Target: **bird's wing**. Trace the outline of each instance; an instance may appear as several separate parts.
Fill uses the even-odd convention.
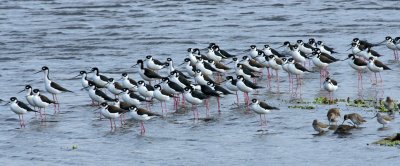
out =
[[[65,92],[73,92],[69,90],[64,88],[58,84],[52,81],[51,80],[50,86],[60,91]]]
[[[24,103],[20,101],[17,102],[17,103],[19,107],[20,107],[28,111],[36,112],[38,112],[34,110],[28,106]]]
[[[375,60],[374,63],[377,67],[381,67],[385,70],[391,70],[391,69],[381,62],[377,60]]]
[[[105,94],[104,92],[100,90],[96,90],[95,93],[96,95],[100,96],[106,100],[108,101],[112,101],[115,100]]]
[[[161,79],[163,77],[161,76],[157,73],[152,70],[145,68],[144,73],[146,75],[150,75],[155,78]]]
[[[142,115],[155,116],[161,116],[161,115],[147,110],[142,108],[138,108],[137,113],[138,115]]]
[[[296,68],[304,72],[306,72],[304,71],[310,72],[310,71],[300,64],[298,63],[296,63],[294,64]]]
[[[55,103],[55,101],[51,100],[47,97],[43,95],[39,95],[41,100],[44,102],[49,103]]]
[[[259,103],[262,108],[270,110],[279,110],[279,108],[271,106],[264,102],[261,102]]]

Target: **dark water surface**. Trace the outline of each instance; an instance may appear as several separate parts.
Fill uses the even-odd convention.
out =
[[[96,66],[108,76],[119,78],[122,72],[128,72],[138,80],[137,69],[130,68],[138,59],[150,54],[161,60],[171,57],[179,64],[186,55],[186,49],[190,47],[204,48],[211,42],[216,42],[224,49],[241,56],[250,45],[255,44],[260,47],[267,43],[276,48],[286,41],[307,40],[314,37],[337,49],[340,53],[336,57],[343,58],[348,54],[346,50],[352,38],[357,37],[379,43],[386,35],[399,36],[400,18],[396,16],[400,8],[400,2],[392,0],[380,1],[329,1],[309,0],[271,1],[140,1],[111,1],[95,0],[89,1],[45,0],[41,1],[12,0],[0,2],[0,90],[3,101],[14,95],[23,100],[23,94],[15,94],[27,84],[44,90],[42,74],[32,75],[45,64],[51,69],[51,78],[76,93],[60,95],[62,114],[48,116],[50,122],[42,124],[31,114],[26,116],[27,124],[26,129],[18,129],[18,117],[6,106],[1,106],[0,128],[0,165],[39,165],[125,165],[129,164],[162,165],[258,165],[266,163],[276,165],[350,165],[393,165],[400,160],[398,149],[367,144],[399,131],[399,123],[396,119],[386,130],[380,130],[381,125],[370,119],[375,114],[362,108],[347,107],[344,103],[338,105],[345,113],[356,112],[366,117],[368,121],[362,128],[345,137],[339,137],[331,132],[321,136],[315,136],[311,125],[313,118],[326,122],[326,111],[330,106],[317,105],[315,110],[287,109],[291,97],[287,93],[288,85],[286,73],[281,72],[281,93],[277,95],[275,88],[260,90],[256,97],[282,109],[268,115],[268,130],[266,134],[256,131],[260,128],[257,115],[250,113],[245,113],[233,104],[234,96],[223,98],[222,113],[211,110],[212,121],[193,122],[191,113],[180,115],[169,114],[166,119],[154,119],[146,122],[147,132],[145,136],[139,135],[139,125],[132,121],[126,126],[110,133],[108,120],[99,121],[93,107],[88,106],[90,100],[86,92],[80,90],[80,80],[71,78],[83,70]],[[392,54],[384,45],[375,49],[385,55],[381,60],[395,70],[381,73],[385,81],[383,86],[370,86],[368,74],[364,81],[364,91],[357,92],[356,72],[344,62],[335,63],[329,67],[333,78],[339,81],[340,86],[334,96],[338,98],[356,98],[361,94],[366,98],[381,98],[392,95],[397,100],[400,63],[394,62]],[[305,75],[303,99],[310,102],[316,97],[327,95],[323,90],[319,90],[319,73]],[[159,103],[154,102],[153,110],[159,109]],[[201,118],[205,116],[204,108],[200,107]],[[264,79],[259,84],[266,85]],[[47,111],[52,114],[52,106]],[[172,110],[172,102],[168,105]],[[75,144],[77,149],[71,150]]]

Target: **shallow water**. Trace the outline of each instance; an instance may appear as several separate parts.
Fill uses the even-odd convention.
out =
[[[326,111],[330,106],[317,105],[317,109],[311,110],[289,109],[291,97],[288,93],[287,75],[281,71],[280,93],[276,94],[276,87],[260,90],[256,97],[282,109],[268,115],[268,132],[261,133],[258,118],[254,113],[247,113],[233,105],[234,95],[223,99],[222,111],[219,115],[215,109],[211,111],[213,120],[193,122],[191,113],[181,114],[170,114],[164,119],[154,119],[146,122],[147,133],[143,136],[139,135],[139,125],[131,121],[123,128],[110,133],[108,120],[99,121],[93,107],[89,106],[90,101],[86,92],[80,90],[80,79],[70,79],[80,71],[97,65],[106,76],[119,78],[121,72],[128,72],[138,80],[137,69],[130,68],[136,60],[150,54],[162,60],[172,56],[176,63],[182,62],[188,47],[206,47],[209,42],[216,42],[224,49],[241,56],[250,45],[255,44],[260,47],[268,43],[276,48],[286,41],[307,40],[314,37],[337,49],[341,53],[336,56],[342,59],[348,55],[347,46],[354,37],[380,43],[387,35],[398,36],[399,19],[395,15],[400,5],[399,1],[331,1],[303,0],[254,2],[246,1],[155,1],[67,1],[63,0],[25,1],[0,1],[0,69],[0,83],[1,99],[6,100],[13,95],[23,100],[23,94],[15,94],[27,84],[44,89],[42,74],[32,75],[44,65],[50,66],[51,78],[75,92],[60,95],[62,114],[52,115],[52,107],[48,108],[50,122],[42,124],[31,114],[26,116],[27,125],[26,129],[18,129],[18,117],[9,110],[8,106],[1,106],[0,128],[0,164],[93,165],[106,165],[110,164],[125,165],[129,163],[151,165],[202,165],[206,164],[219,165],[288,164],[313,165],[354,165],[360,163],[364,165],[390,165],[399,160],[398,148],[393,148],[371,145],[371,142],[399,131],[399,121],[395,121],[385,130],[380,130],[381,125],[370,119],[374,114],[362,108],[346,107],[343,102],[338,105],[345,113],[356,112],[366,117],[368,122],[360,129],[347,136],[338,136],[330,132],[322,136],[316,136],[311,124],[314,118],[326,122]],[[334,97],[355,99],[361,95],[369,99],[382,98],[392,96],[397,99],[400,63],[391,61],[392,53],[384,46],[374,48],[385,55],[381,60],[395,70],[381,73],[385,81],[383,86],[371,86],[367,74],[364,78],[364,91],[357,92],[356,73],[344,62],[335,63],[329,67],[332,77],[338,81],[340,86]],[[316,97],[328,95],[323,90],[319,90],[319,73],[305,75],[302,99],[310,102]],[[200,107],[200,116],[205,117],[204,107]],[[155,102],[152,110],[158,110],[159,103]],[[263,79],[259,84],[267,86]],[[75,144],[77,149],[71,150]]]

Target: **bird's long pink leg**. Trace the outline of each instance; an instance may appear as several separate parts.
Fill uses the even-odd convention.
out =
[[[239,106],[239,102],[238,91],[236,91],[236,92],[237,105]]]
[[[111,130],[113,130],[113,126],[112,121],[113,120],[109,119],[111,127]]]
[[[192,105],[192,110],[194,118],[195,121],[196,118],[195,109],[195,105],[193,103]]]
[[[145,126],[144,127],[144,122],[142,121],[141,123],[143,127],[143,135],[146,131]]]
[[[21,115],[18,115],[19,119],[19,122],[21,129],[22,127]]]
[[[221,98],[217,97],[218,107],[218,112],[220,112],[220,99]]]
[[[53,101],[55,102],[54,105],[54,114],[58,111],[56,110],[57,108],[56,102],[57,104],[55,97],[55,96],[56,95],[52,94]]]

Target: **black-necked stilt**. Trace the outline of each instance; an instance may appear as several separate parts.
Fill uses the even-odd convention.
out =
[[[298,43],[299,49],[300,51],[305,53],[306,54],[310,54],[314,51],[313,50],[314,47],[307,43],[305,43],[301,40],[297,40],[297,45]]]
[[[182,88],[188,86],[190,86],[191,82],[191,81],[187,79],[180,75],[179,74],[178,72],[173,71],[169,74],[171,75],[168,77],[171,82],[174,82],[181,86]]]
[[[159,75],[159,74],[152,70],[144,67],[144,63],[143,60],[139,59],[138,61],[137,59],[137,64],[136,64],[131,67],[137,66],[135,65],[140,65],[140,69],[139,73],[142,79],[144,79],[144,80],[149,82],[151,85],[151,81],[155,80],[160,79],[163,77]]]
[[[209,97],[204,94],[198,91],[192,89],[194,88],[190,87],[185,87],[184,89],[184,93],[185,99],[186,101],[192,104],[192,109],[194,117],[195,120],[199,118],[199,114],[198,112],[197,105],[203,103],[203,100],[205,100]]]
[[[252,69],[252,71],[260,72],[261,70],[264,66],[260,63],[253,59],[251,59],[247,56],[243,56],[241,62],[241,64],[245,65],[250,68]]]
[[[361,49],[363,50],[368,47],[372,47],[377,46],[377,44],[373,44],[368,42],[369,41],[363,40],[358,39],[360,38],[353,38],[352,43],[354,43],[358,44]]]
[[[184,90],[182,86],[175,82],[169,81],[171,80],[167,77],[166,77],[162,79],[162,84],[161,82],[162,89],[166,90],[169,93],[175,94],[176,95],[182,93],[183,93]],[[184,85],[183,83],[182,85]],[[186,87],[185,85],[184,87]]]
[[[220,95],[217,91],[213,90],[208,84],[211,82],[207,82],[207,85],[200,85],[201,88],[201,92],[205,95],[209,97],[215,97],[219,98],[220,96]],[[209,99],[206,99],[205,102],[207,112],[206,110],[206,115],[208,118],[210,109],[209,106]]]
[[[171,58],[167,58],[167,61],[166,66],[167,66],[169,70],[169,74],[170,73],[174,71],[180,73],[178,74],[184,77],[184,78],[189,79],[190,77],[185,75],[184,73],[179,70],[176,70],[174,66],[173,61]]]
[[[368,69],[374,73],[375,75],[375,79],[376,83],[375,81],[376,85],[377,83],[378,82],[376,73],[379,73],[380,78],[382,83],[383,83],[383,82],[380,72],[384,70],[391,70],[391,69],[381,62],[373,57],[371,57],[370,56],[369,61],[367,65]]]
[[[53,100],[57,103],[53,106],[55,106],[55,110],[56,112],[56,107],[58,107],[58,112],[60,112],[60,108],[59,101],[57,97],[57,93],[58,94],[65,92],[73,92],[61,86],[55,82],[51,80],[50,80],[49,76],[49,72],[50,72],[48,67],[46,66],[44,66],[40,69],[42,70],[37,72],[37,73],[43,71],[44,73],[45,79],[44,77],[45,83],[45,87],[46,91],[52,94],[53,98]]]
[[[207,85],[207,82],[210,81],[215,83],[215,81],[208,76],[207,75],[203,75],[201,71],[198,69],[197,68],[196,73],[194,78],[197,84],[203,85]]]
[[[153,96],[154,88],[151,86],[147,84],[144,84],[146,83],[142,80],[141,80],[139,81],[138,82],[138,90],[139,94],[146,98],[152,98]]]
[[[214,68],[217,72],[221,73],[225,73],[232,68],[229,68],[231,67],[226,66],[223,64],[222,63],[211,60],[208,60],[208,62],[212,68]]]
[[[278,92],[279,90],[279,75],[278,71],[281,70],[282,70],[283,61],[279,58],[274,56],[275,55],[269,55],[268,58],[268,62],[270,67],[274,70],[275,70],[277,79],[276,78],[278,85]]]
[[[132,106],[137,106],[128,102],[118,100],[120,99],[115,99],[114,102],[114,106],[118,107],[125,110],[129,110],[129,107]]]
[[[235,71],[236,75],[242,75],[246,80],[256,82],[256,78],[260,77],[259,76],[255,74],[250,70],[248,68],[244,68],[245,65],[241,64],[238,64]]]
[[[262,50],[263,53],[268,56],[270,55],[274,55],[280,57],[285,57],[285,56],[279,53],[279,52],[272,48],[268,45],[264,45],[264,48]]]
[[[196,57],[196,61],[194,62],[197,62],[197,58],[201,57],[203,60],[209,60],[209,59],[206,55],[202,54],[201,53],[199,48],[195,48],[194,47],[193,52]]]
[[[222,97],[226,95],[232,94],[234,94],[230,92],[230,91],[219,85],[217,85],[211,82],[208,82],[208,86],[211,86],[209,87],[220,95],[218,97],[217,95],[218,111],[219,113],[220,111],[220,97]]]
[[[391,50],[393,51],[393,54],[395,58],[395,60],[398,60],[399,58],[398,52],[400,49],[400,48],[397,47],[395,42],[396,41],[391,38],[393,37],[387,36],[386,36],[384,41],[381,43],[386,42],[386,46]]]
[[[98,102],[98,104],[108,101],[114,101],[116,100],[112,98],[107,95],[102,91],[97,88],[94,84],[90,83],[89,84],[89,90],[88,92],[89,96],[92,100],[92,105],[94,105],[94,101]]]
[[[169,93],[176,95],[182,94],[184,91],[183,87],[187,87],[186,86],[182,86],[175,82],[170,81],[169,78],[166,77],[162,79],[162,81],[161,85],[162,89],[163,89]],[[179,98],[174,98],[174,107],[176,111],[179,107]],[[185,105],[184,100],[185,102],[184,96],[182,100],[184,107]],[[183,83],[182,85],[184,85]]]
[[[113,78],[109,78],[108,82],[106,86],[106,87],[111,93],[115,95],[115,97],[116,99],[118,95],[122,93],[122,89],[124,88],[119,82],[115,82]]]
[[[192,53],[194,53],[194,49],[192,48],[188,48],[187,51],[188,53],[187,58],[189,59],[190,65],[194,65],[197,61],[197,59],[195,55]],[[186,63],[186,60],[185,61]]]
[[[129,111],[129,107],[134,106],[135,106],[134,104],[130,104],[129,102],[120,101],[119,99],[115,99],[114,103],[113,105],[127,111]],[[121,114],[120,119],[121,125],[122,127],[125,123],[125,114]]]
[[[238,75],[236,85],[238,89],[244,93],[245,102],[246,106],[248,109],[249,110],[248,106],[249,106],[250,99],[248,94],[249,92],[253,92],[255,89],[259,89],[264,87],[258,86],[257,85],[245,79],[244,78],[242,75]]]
[[[215,69],[211,67],[211,65],[206,62],[200,57],[198,57],[198,62],[197,60],[195,67],[196,65],[196,69],[201,71],[203,75],[207,75],[210,76],[212,75],[214,71],[216,71]]]
[[[21,128],[26,126],[25,125],[25,124],[23,116],[25,114],[28,112],[37,112],[28,106],[24,103],[20,101],[18,101],[16,97],[11,97],[9,102],[10,104],[10,108],[13,112],[19,116],[19,119]]]
[[[283,54],[288,55],[292,55],[292,53],[291,53],[293,49],[292,47],[294,46],[288,41],[285,41],[282,46],[278,47],[279,48],[283,47],[283,52],[282,50]]]
[[[340,61],[340,59],[338,59],[328,54],[321,52],[322,51],[318,48],[314,48],[313,51],[314,52],[318,53],[316,54],[322,54],[320,55],[324,56],[332,61],[337,62],[335,61]]]
[[[375,118],[376,116],[378,123],[379,123],[383,125],[383,129],[387,123],[388,125],[392,120],[393,122],[393,118],[387,115],[384,115],[378,112],[377,112],[375,116],[372,118]]]
[[[309,58],[304,54],[306,53],[300,52],[298,45],[292,45],[289,50],[289,55],[291,55],[291,56],[296,62],[300,63],[305,64],[306,60],[306,58]]]
[[[288,69],[291,74],[296,75],[297,81],[297,85],[300,86],[300,93],[301,95],[302,79],[302,74],[303,76],[306,72],[307,73],[311,72],[299,63],[296,62],[295,63],[293,58],[289,58],[288,60],[289,66],[288,64]],[[297,89],[296,87],[296,93],[294,94],[297,94]],[[292,83],[293,84],[293,80]],[[293,85],[291,86],[293,87]]]
[[[109,78],[105,76],[101,74],[100,75],[99,69],[97,67],[93,67],[89,73],[93,73],[95,74],[88,78],[90,79],[95,83],[96,87],[100,88],[104,88],[106,86],[108,79]]]
[[[266,115],[268,113],[272,110],[279,110],[279,108],[271,106],[264,102],[260,101],[257,99],[252,99],[252,102],[250,106],[252,111],[253,111],[258,114],[259,114],[260,118],[261,127],[267,124]]]
[[[333,101],[332,92],[336,91],[338,87],[338,85],[337,81],[334,80],[329,77],[327,77],[324,82],[323,85],[324,89],[329,92],[329,98],[330,102]]]
[[[316,47],[316,43],[314,38],[310,38],[308,42],[309,45],[313,47]]]
[[[167,114],[168,109],[166,103],[166,101],[169,101],[171,97],[174,98],[175,98],[174,94],[172,93],[170,93],[162,89],[160,85],[155,85],[154,88],[154,92],[153,94],[154,98],[160,101],[162,109],[162,115],[164,115],[164,109]]]
[[[363,123],[367,121],[365,120],[364,119],[360,114],[356,113],[350,113],[352,114],[348,114],[344,115],[344,122],[343,120],[342,125],[346,120],[350,119],[349,120],[354,124],[352,125],[358,127]]]
[[[154,70],[160,70],[164,68],[166,66],[165,63],[162,62],[156,59],[155,59],[150,55],[146,56],[145,62],[147,67],[148,68]]]
[[[363,60],[357,57],[353,54],[349,54],[347,59],[351,59],[348,63],[350,66],[358,72],[358,89],[360,86],[360,84],[362,89],[362,75],[363,71],[367,68],[367,63]]]
[[[152,102],[148,100],[147,100],[139,95],[138,95],[126,88],[122,89],[123,93],[121,93],[121,97],[123,101],[133,105],[138,106],[142,103],[140,102]]]
[[[225,84],[226,88],[230,90],[230,91],[234,91],[236,95],[237,103],[238,106],[239,104],[239,99],[237,91],[240,90],[237,87],[236,82],[237,84],[237,80],[232,77],[234,76],[227,76],[226,78],[226,82]]]
[[[400,37],[396,37],[394,38],[394,42],[395,44],[397,49],[400,50]],[[398,58],[399,58],[399,57],[398,56]]]
[[[258,56],[258,52],[261,51],[257,49],[256,45],[251,45],[250,48],[249,53],[250,57],[255,58]]]
[[[122,73],[122,78],[121,76],[122,81],[121,83],[123,87],[128,89],[130,90],[137,91],[137,82],[134,80],[130,78],[129,77],[127,73]]]
[[[335,123],[336,126],[337,124],[337,123],[340,119],[341,114],[341,110],[338,108],[333,108],[329,109],[327,113],[327,118],[330,126],[332,124],[330,123]]]
[[[101,104],[100,111],[101,115],[110,120],[111,128],[111,130],[116,129],[115,119],[120,117],[121,115],[122,114],[128,112],[128,111],[112,105],[110,105],[105,102],[104,102],[102,103]],[[121,123],[122,125],[122,122]]]
[[[154,113],[143,108],[139,108],[134,106],[131,106],[129,109],[129,113],[131,117],[135,120],[139,121],[140,122],[141,130],[141,134],[144,134],[146,131],[144,124],[144,121],[150,120],[150,119],[161,115]]]
[[[312,53],[313,57],[312,60],[313,64],[319,68],[320,72],[320,89],[321,87],[322,80],[326,78],[329,74],[328,67],[330,64],[335,62],[322,54],[322,52],[314,52]]]
[[[330,55],[333,53],[338,53],[336,52],[335,52],[333,48],[326,46],[322,41],[318,41],[316,45],[317,45],[317,49],[318,47],[321,51],[322,52],[327,54]]]
[[[32,87],[30,85],[26,85],[24,89],[19,92],[20,93],[26,91],[26,93],[25,97],[29,104],[30,105],[34,107],[35,108],[36,106],[33,100],[33,96],[34,97],[32,90],[33,91]]]
[[[85,89],[86,91],[89,89],[87,89],[89,85],[89,82],[93,82],[91,83],[96,84],[92,81],[88,80],[87,73],[86,71],[80,71],[78,75],[73,78],[75,78],[81,76],[81,84],[83,88],[81,89]]]
[[[49,106],[47,105],[54,104],[58,104],[55,101],[51,100],[47,97],[43,95],[40,94],[40,90],[38,89],[34,89],[33,92],[33,100],[35,104],[39,109],[39,112],[41,116],[42,122],[43,120],[42,115],[44,115],[44,119],[46,119],[46,115],[45,108]],[[41,109],[43,109],[43,113],[42,114]]]
[[[283,70],[288,73],[289,90],[289,93],[292,89],[292,81],[291,72],[290,72],[288,67],[289,67],[288,59],[286,58],[282,58],[282,63],[283,61],[282,68]]]
[[[315,131],[319,132],[319,134],[322,134],[326,132],[327,130],[328,132],[328,128],[329,126],[321,122],[320,122],[316,119],[314,119],[312,125]]]
[[[195,73],[194,70],[195,72],[196,68],[194,64],[193,66],[189,58],[185,58],[183,63],[181,65],[185,64],[184,68],[186,73],[187,73],[192,77],[194,77]]]
[[[360,43],[352,43],[350,48],[353,54],[364,58],[364,60],[366,56],[367,58],[366,52],[366,50],[365,52],[366,48],[361,48],[359,44]]]
[[[233,55],[224,50],[220,49],[221,48],[217,45],[215,45],[211,48],[213,48],[215,53],[218,54],[222,55],[222,57],[229,58],[235,57],[237,55]]]
[[[213,60],[218,62],[222,60],[223,58],[222,56],[218,56],[217,53],[216,55],[213,48],[209,47],[208,49],[208,53],[207,51],[206,55],[208,59],[209,60]]]

